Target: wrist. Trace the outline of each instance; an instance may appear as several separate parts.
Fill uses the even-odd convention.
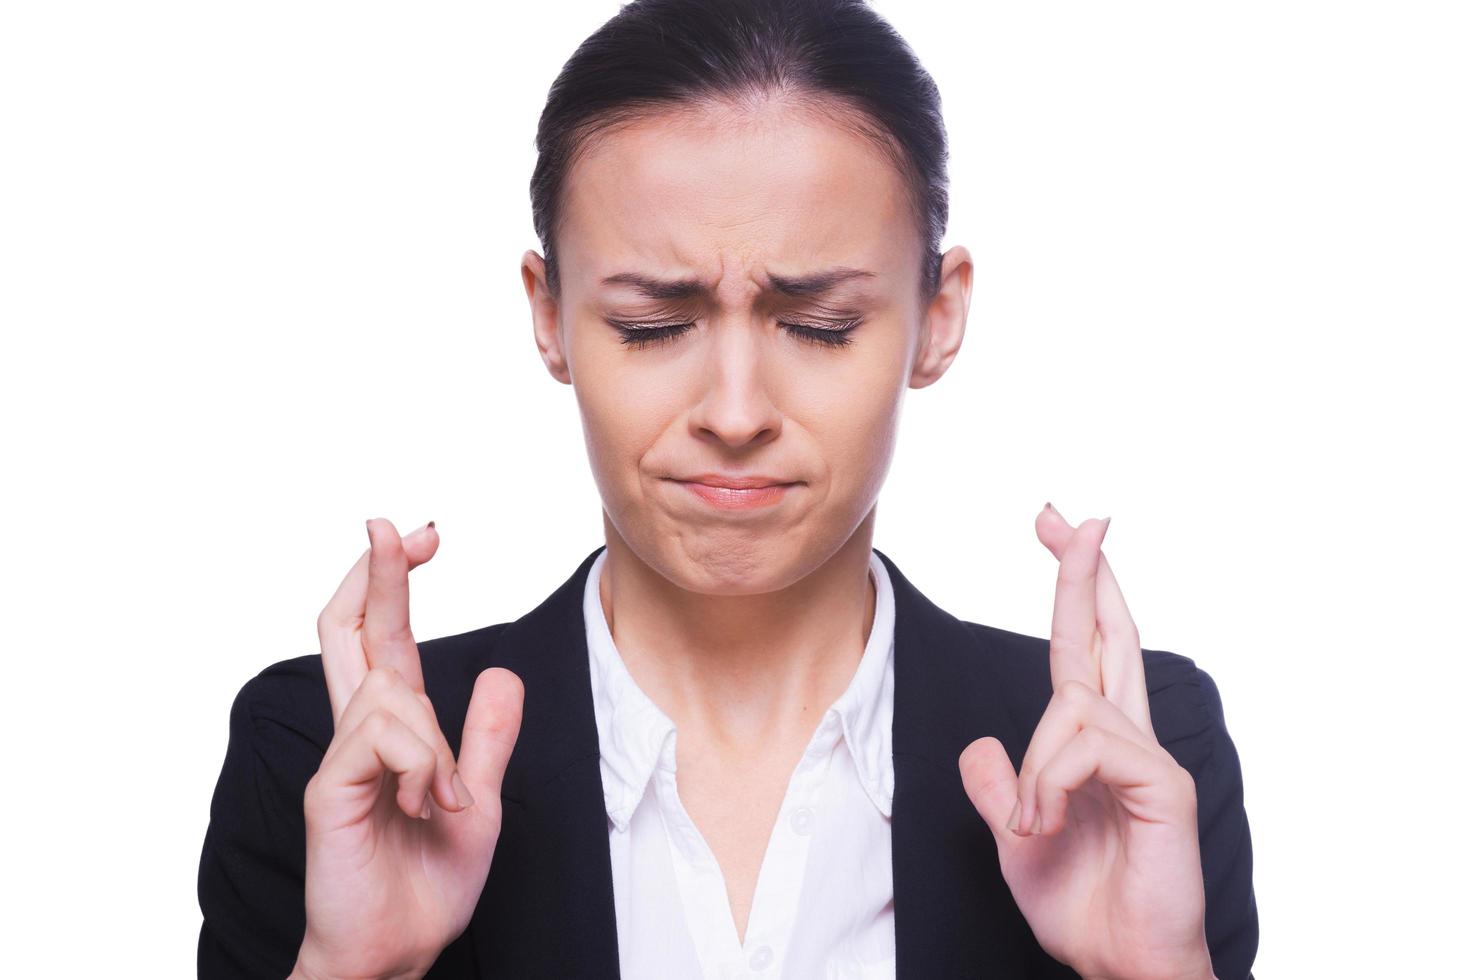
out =
[[[1190,965],[1188,969],[1180,970],[1177,975],[1181,980],[1218,980],[1212,968],[1212,960],[1206,938],[1201,937],[1198,944],[1196,953],[1189,961]]]
[[[304,945],[298,953],[297,959],[287,980],[330,980],[330,976],[315,965],[315,960]]]
[[[321,965],[321,959],[312,947],[308,936],[300,949],[291,974],[286,980],[331,980],[330,975]]]
[[[302,967],[299,958],[287,980],[334,980],[331,974],[313,972]],[[382,979],[384,980],[421,980],[425,974],[421,972],[397,974]]]
[[[322,958],[313,951],[307,943],[302,946],[292,971],[286,980],[338,980],[339,975],[323,964]],[[425,969],[392,974],[385,974],[377,980],[421,980],[427,974]]]
[[[1218,980],[1212,968],[1212,960],[1205,951],[1201,956],[1201,960],[1190,966],[1169,971],[1166,975],[1170,980]],[[1078,971],[1083,980],[1135,980],[1135,977],[1113,974],[1095,974]],[[1147,976],[1152,977],[1160,975],[1155,971],[1150,971]]]

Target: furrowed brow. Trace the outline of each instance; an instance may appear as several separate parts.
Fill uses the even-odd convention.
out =
[[[844,267],[840,267],[805,276],[788,278],[774,275],[769,276],[771,286],[776,292],[793,297],[810,297],[824,295],[842,283],[855,279],[869,279],[876,278],[876,274],[866,270]]]
[[[709,291],[707,286],[697,279],[665,280],[635,272],[622,272],[601,279],[602,285],[630,285],[646,298],[661,300],[684,300],[708,295]]]
[[[666,280],[634,272],[621,272],[601,279],[602,285],[629,285],[645,297],[657,300],[683,300],[708,297],[712,291],[706,284],[697,279]],[[769,276],[770,290],[791,297],[814,297],[826,294],[839,285],[851,280],[876,278],[876,273],[844,266],[807,275],[794,277]]]

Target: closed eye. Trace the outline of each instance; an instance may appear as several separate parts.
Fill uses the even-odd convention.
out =
[[[661,345],[672,341],[695,326],[692,322],[661,324],[637,323],[610,319],[606,321],[620,332],[622,344],[638,349]],[[780,326],[799,339],[819,346],[836,347],[845,347],[853,342],[849,335],[860,322],[860,318],[853,318],[833,327],[818,327],[788,322],[778,322]]]

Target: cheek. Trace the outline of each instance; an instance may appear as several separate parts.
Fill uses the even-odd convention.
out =
[[[836,471],[841,491],[866,498],[882,483],[895,449],[904,386],[885,378],[876,379],[844,398],[834,411],[827,412],[815,434]]]
[[[867,481],[884,472],[891,458],[896,441],[897,411],[895,406],[887,402],[868,402],[861,405],[866,411],[852,414],[847,420],[843,432],[846,462],[853,474],[853,478]]]
[[[576,394],[581,414],[590,462],[604,491],[619,497],[630,491],[614,488],[636,482],[638,465],[657,440],[661,431],[666,427],[668,409],[658,402],[656,389],[627,383],[627,375],[608,372],[598,375],[578,376],[576,383]]]

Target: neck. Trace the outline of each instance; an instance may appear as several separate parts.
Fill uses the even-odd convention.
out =
[[[702,592],[683,587],[642,560],[605,520],[608,547],[600,578],[600,600],[617,649],[635,682],[684,734],[737,751],[751,752],[809,734],[824,712],[851,682],[873,626],[876,595],[868,568],[875,508],[842,547],[822,564],[771,590],[756,593]]]

